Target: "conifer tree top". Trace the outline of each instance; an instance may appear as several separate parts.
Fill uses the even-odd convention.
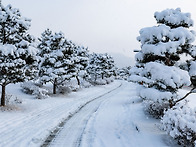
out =
[[[154,16],[158,23],[164,24],[171,27],[172,28],[180,27],[180,26],[189,28],[189,27],[193,26],[193,20],[191,18],[191,14],[189,13],[182,13],[180,8],[176,8],[178,9],[167,9],[160,12],[156,12],[155,11]]]

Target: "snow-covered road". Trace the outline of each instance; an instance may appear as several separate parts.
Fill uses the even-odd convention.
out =
[[[88,122],[92,116],[96,113],[101,105],[102,104],[117,93],[121,87],[121,85],[116,88],[110,91],[109,92],[98,97],[94,100],[83,107],[79,112],[72,116],[69,120],[65,121],[65,125],[63,126],[62,127],[56,135],[54,139],[50,144],[50,146],[63,147],[77,147],[81,145],[84,132],[88,123]],[[47,140],[46,143],[47,145]]]
[[[168,141],[167,135],[159,130],[157,125],[158,121],[150,119],[144,114],[142,105],[139,98],[136,95],[136,90],[137,86],[135,84],[126,82],[122,82],[122,86],[111,92],[102,96],[86,105],[81,110],[68,120],[65,123],[55,135],[54,139],[49,143],[49,146],[54,147],[113,147],[152,147],[171,146],[175,146],[173,143]]]

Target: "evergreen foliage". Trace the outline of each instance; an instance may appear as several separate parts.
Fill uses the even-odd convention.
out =
[[[74,44],[74,54],[73,54],[75,69],[75,75],[74,75],[77,80],[78,85],[82,84],[80,82],[80,78],[86,79],[88,76],[86,70],[87,67],[89,62],[89,53],[88,48],[86,48],[82,46],[78,46]]]
[[[127,66],[129,67],[125,67],[118,69],[117,70],[117,75],[118,77],[116,78],[123,80],[128,80],[130,76],[130,72],[131,66]]]
[[[73,56],[74,52],[74,46],[72,42],[65,39],[64,35],[62,32],[56,33],[53,34],[48,28],[42,35],[40,39],[41,43],[37,46],[40,50],[39,56],[40,58],[39,74],[41,83],[51,82],[53,85],[53,93],[56,94],[56,90],[57,86],[63,84],[64,80],[69,80],[74,76],[75,72],[75,68]]]
[[[10,5],[9,5],[5,7],[1,4],[0,11],[0,72],[1,70],[0,77],[0,84],[2,87],[1,105],[4,106],[5,104],[5,88],[7,84],[21,82],[33,78],[36,70],[35,70],[37,58],[36,60],[36,53],[37,51],[32,46],[33,41],[34,43],[34,36],[30,35],[28,31],[32,20],[22,17],[20,12],[19,10],[14,8]]]
[[[180,59],[180,54],[188,52],[192,47],[191,43],[193,43],[195,36],[194,31],[190,31],[188,28],[193,25],[193,21],[190,17],[190,13],[182,13],[179,7],[176,9],[167,9],[161,12],[155,12],[154,16],[156,19],[159,25],[142,29],[140,31],[140,36],[137,38],[140,43],[141,41],[141,51],[136,54],[136,60],[137,62],[135,67],[130,70],[132,75],[130,78],[131,81],[140,83],[146,88],[140,91],[140,95],[142,98],[151,100],[158,104],[158,103],[162,103],[164,106],[168,106],[164,103],[171,103],[180,97],[177,94],[178,89],[185,85],[190,85],[190,78],[187,72],[178,68],[174,66],[176,62]],[[153,90],[156,94],[150,95]]]
[[[90,56],[89,63],[89,64],[87,68],[87,72],[88,72],[90,76],[92,81],[96,81],[97,79],[101,79],[108,78],[115,75],[115,66],[114,61],[112,57],[106,53],[107,54],[100,54],[94,53]]]

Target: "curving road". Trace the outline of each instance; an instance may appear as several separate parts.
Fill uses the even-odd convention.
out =
[[[160,124],[158,120],[149,119],[144,113],[142,104],[140,99],[137,95],[137,85],[130,83],[126,82],[122,82],[120,86],[112,90],[107,93],[100,96],[88,103],[84,106],[76,113],[72,116],[60,124],[53,134],[50,135],[43,146],[58,147],[137,147],[158,147],[156,146],[163,147],[168,146],[176,147],[177,145],[163,132],[159,130],[157,125]]]
[[[83,134],[89,120],[96,111],[97,113],[97,111],[101,105],[103,103],[114,96],[117,93],[121,90],[122,86],[122,84],[121,83],[118,87],[100,96],[86,104],[85,106],[81,108],[79,112],[78,112],[68,119],[61,123],[57,130],[51,135],[48,138],[42,146],[65,147],[77,147],[81,145]]]

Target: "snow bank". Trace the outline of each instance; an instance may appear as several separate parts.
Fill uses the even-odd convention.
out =
[[[196,107],[193,109],[189,107],[184,103],[181,103],[177,105],[165,112],[165,114],[162,119],[163,129],[172,137],[178,140],[179,143],[186,146],[191,144],[194,145],[194,143],[196,140],[195,135],[196,137]]]

